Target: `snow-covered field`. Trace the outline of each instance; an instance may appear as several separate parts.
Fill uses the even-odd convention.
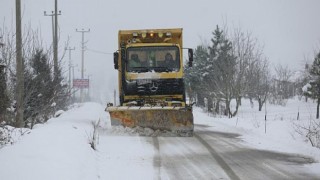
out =
[[[147,137],[143,140],[133,133],[130,133],[128,129],[115,128],[111,129],[108,115],[104,110],[105,106],[95,103],[84,103],[86,104],[77,105],[57,118],[52,118],[45,124],[41,125],[37,125],[34,129],[29,131],[19,138],[16,138],[16,142],[0,149],[0,179],[7,180],[39,180],[50,179],[54,180],[103,179],[154,179],[154,175],[157,170],[154,166],[153,161],[155,152],[151,137],[149,142]],[[223,117],[212,117],[198,108],[194,108],[194,118],[195,124],[211,126],[209,128],[215,131],[239,133],[243,144],[257,148],[304,155],[312,158],[319,162],[320,160],[320,150],[311,146],[307,139],[296,132],[293,124],[307,124],[315,115],[316,105],[311,102],[306,103],[297,99],[288,100],[287,107],[277,106],[268,104],[266,110],[267,110],[266,133],[265,132],[265,109],[260,113],[256,104],[252,109],[248,101],[244,101],[240,109],[238,116],[231,119]],[[93,134],[93,122],[100,121],[99,133],[97,141],[97,150],[93,150],[90,144]],[[319,174],[320,164],[316,163],[307,166],[313,172]],[[299,110],[299,120],[296,119]]]
[[[241,139],[245,140],[245,143],[252,146],[263,149],[292,153],[297,153],[311,156],[320,161],[320,149],[311,146],[310,141],[305,137],[300,135],[297,131],[297,127],[308,127],[311,121],[316,121],[320,124],[320,120],[315,120],[316,112],[316,103],[309,99],[309,102],[296,98],[288,100],[286,106],[275,105],[267,104],[267,107],[263,106],[262,111],[258,112],[258,105],[256,101],[252,108],[248,100],[244,100],[237,116],[230,119],[223,116],[208,118],[209,115],[204,113],[201,109],[195,109],[194,113],[196,124],[203,124],[212,126],[215,131],[238,133],[242,135]],[[297,120],[298,113],[299,111],[299,120]],[[266,122],[265,119],[265,113],[266,115]]]
[[[197,108],[194,111],[194,115],[195,123],[212,126],[212,130],[216,131],[236,133],[240,134],[244,144],[255,148],[302,155],[313,158],[318,162],[320,162],[320,149],[313,147],[307,137],[300,135],[297,131],[297,126],[309,127],[310,121],[316,121],[320,124],[320,120],[315,120],[316,112],[316,103],[309,99],[309,102],[296,98],[288,100],[286,106],[275,105],[267,104],[267,108],[263,107],[262,111],[258,112],[258,105],[256,101],[252,109],[249,100],[243,101],[238,114],[236,117],[230,119],[225,117],[216,117],[209,118],[209,114],[205,114],[201,109]],[[320,163],[309,165],[311,170],[318,174],[320,173]],[[299,111],[299,121],[297,119]],[[265,119],[265,113],[266,115],[266,122]]]

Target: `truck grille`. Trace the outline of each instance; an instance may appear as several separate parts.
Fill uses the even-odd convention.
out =
[[[125,95],[167,95],[180,94],[184,94],[184,84],[182,79],[151,79],[153,80],[147,79],[140,79],[138,80],[130,81],[126,81],[125,91]]]

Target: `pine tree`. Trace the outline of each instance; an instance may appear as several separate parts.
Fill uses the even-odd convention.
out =
[[[56,110],[65,109],[70,101],[69,99],[70,99],[68,88],[68,86],[65,82],[64,84],[64,78],[61,73],[61,67],[58,67],[58,69],[56,73],[56,76],[53,81],[54,93],[53,91],[54,97],[54,102],[55,106],[54,106]]]
[[[232,98],[234,98],[234,89],[233,87],[235,83],[236,61],[236,57],[233,56],[232,51],[232,44],[227,38],[222,30],[217,26],[216,30],[213,33],[213,38],[211,39],[212,45],[209,49],[209,62],[207,68],[208,74],[205,79],[210,89],[210,93],[214,98],[217,103],[216,108],[219,108],[219,101],[224,101],[226,106],[225,115],[235,115],[236,111],[234,114],[231,114],[230,105]]]
[[[319,115],[320,99],[320,51],[316,56],[313,63],[311,68],[310,71],[311,81],[309,82],[310,86],[308,88],[306,93],[305,91],[305,95],[312,98],[317,100],[317,111],[316,118],[319,119]]]
[[[195,50],[193,67],[191,67],[185,66],[185,80],[186,88],[192,102],[193,101],[194,102],[197,96],[197,105],[200,106],[204,106],[204,103],[203,98],[207,95],[204,95],[208,92],[203,88],[205,84],[203,80],[203,75],[205,74],[204,70],[207,65],[208,54],[208,50],[207,47],[200,45]]]
[[[190,68],[185,68],[187,89],[191,89],[188,93],[192,92],[197,95],[198,100],[198,104],[203,105],[204,103],[203,99],[206,98],[208,105],[208,109],[210,112],[213,107],[213,101],[215,101],[215,112],[218,113],[219,109],[219,103],[223,101],[226,103],[226,109],[225,113],[226,115],[230,114],[230,102],[234,95],[234,87],[233,89],[236,63],[236,59],[232,53],[232,46],[231,42],[227,39],[223,31],[217,26],[213,33],[213,37],[211,40],[212,45],[208,47],[202,46],[198,46],[195,50],[195,56],[194,67]]]
[[[9,99],[6,92],[7,91],[6,80],[6,76],[4,68],[6,66],[2,65],[2,63],[0,60],[0,123],[5,120],[4,115],[5,111],[9,104]]]
[[[64,109],[67,105],[68,101],[67,90],[67,85],[62,83],[63,79],[60,68],[59,67],[55,78],[52,77],[53,72],[46,53],[43,52],[43,50],[36,50],[35,53],[29,61],[28,65],[25,69],[24,78],[25,76],[25,116],[24,121],[27,122],[27,126],[32,128],[34,124],[46,122],[49,118],[53,116],[56,110]]]
[[[29,66],[25,70],[25,109],[25,121],[29,122],[31,129],[34,124],[46,121],[50,114],[54,113],[50,106],[53,101],[53,81],[51,75],[51,68],[46,55],[42,50],[36,50],[35,54],[31,57]]]

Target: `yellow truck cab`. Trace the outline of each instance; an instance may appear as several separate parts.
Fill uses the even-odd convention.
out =
[[[119,51],[115,53],[115,65],[116,69],[119,69],[119,81],[120,105],[125,105],[133,103],[140,105],[150,104],[153,105],[159,104],[169,106],[185,106],[185,93],[183,77],[183,64],[182,41],[182,29],[155,29],[151,30],[119,30]],[[192,49],[188,51],[191,56],[189,62],[192,62]]]

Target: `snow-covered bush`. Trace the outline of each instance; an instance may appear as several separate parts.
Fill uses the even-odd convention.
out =
[[[0,127],[0,147],[1,147],[6,144],[9,144],[10,142],[10,134],[8,128],[4,127]]]
[[[320,148],[320,120],[318,119],[312,119],[311,117],[308,123],[309,124],[299,124],[295,123],[294,126],[296,132],[305,137],[306,137],[313,147],[315,147]]]
[[[21,128],[15,128],[11,126],[0,126],[0,148],[8,144],[12,144],[16,142],[20,137],[26,134],[30,133],[30,131],[29,129]]]

